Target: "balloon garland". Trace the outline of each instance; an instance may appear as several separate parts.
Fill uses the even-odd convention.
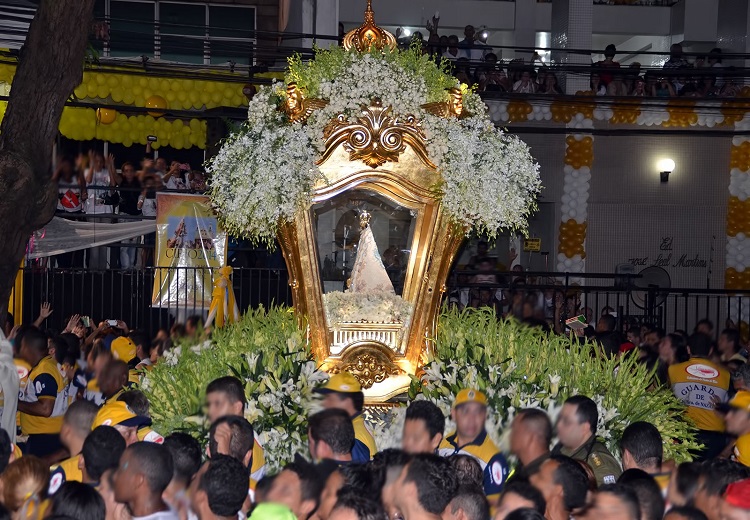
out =
[[[730,177],[729,190],[730,194],[727,211],[727,231],[725,288],[732,290],[747,290],[750,286],[750,137],[743,135],[733,136],[730,157]],[[750,298],[732,297],[730,301],[730,317],[740,328],[743,338],[747,339],[750,328]],[[735,132],[750,132],[750,115],[746,115],[743,119],[734,123]]]
[[[252,85],[235,82],[240,75],[227,73],[217,76],[217,80],[200,80],[143,76],[116,72],[85,71],[82,83],[73,91],[77,100],[108,105],[97,109],[65,107],[60,124],[60,131],[66,137],[77,140],[102,139],[127,146],[137,143],[145,145],[147,136],[156,135],[158,139],[152,147],[170,146],[177,149],[206,146],[206,121],[201,119],[202,114],[196,112],[196,117],[188,120],[172,118],[167,114],[168,110],[202,110],[220,107],[247,107],[247,93]],[[8,88],[13,79],[16,67],[12,64],[0,64],[0,84],[5,83]],[[128,116],[119,112],[133,107],[149,109],[147,114]],[[0,102],[0,120],[8,103]],[[274,77],[272,73],[257,76]]]
[[[587,207],[593,159],[593,136],[578,133],[574,133],[566,136],[566,147],[563,190],[561,212],[561,223],[559,229],[559,242],[557,260],[557,271],[580,273],[585,271],[585,243],[587,223]],[[592,110],[588,114],[580,112],[574,115],[567,124],[567,128],[578,129],[593,129]]]

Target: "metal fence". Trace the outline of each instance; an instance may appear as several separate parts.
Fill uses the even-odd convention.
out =
[[[37,315],[42,302],[51,302],[54,312],[44,326],[56,330],[62,330],[68,317],[75,313],[90,317],[96,322],[107,319],[121,319],[131,328],[142,329],[153,335],[160,329],[169,329],[175,321],[184,322],[185,318],[192,315],[206,315],[207,311],[200,302],[201,298],[193,293],[186,303],[179,305],[167,303],[160,307],[151,306],[155,279],[161,276],[159,269],[149,268],[134,270],[113,270],[95,271],[84,269],[60,269],[56,268],[38,269],[28,268],[24,270],[23,311],[26,322],[31,322]],[[291,305],[292,301],[286,270],[259,268],[235,268],[233,272],[233,286],[240,312],[263,305],[268,306],[276,304]],[[190,268],[178,268],[173,271],[176,278],[189,279],[202,275],[202,269]],[[211,286],[204,290],[205,296],[210,302]]]
[[[594,324],[603,311],[608,308],[617,316],[618,326],[625,326],[629,323],[638,324],[649,324],[663,328],[667,331],[682,330],[691,332],[699,320],[710,319],[718,331],[727,326],[730,316],[741,316],[748,313],[750,302],[750,291],[729,291],[720,289],[661,288],[656,286],[640,287],[638,275],[606,274],[575,274],[536,272],[501,272],[483,273],[453,270],[447,283],[447,298],[451,304],[462,306],[493,306],[499,314],[513,312],[512,303],[514,295],[520,294],[524,300],[539,301],[544,296],[555,298],[559,294],[561,298],[569,300],[571,304],[563,306],[562,318],[570,318],[574,316],[573,312],[584,314]],[[476,274],[494,277],[494,283],[474,283]]]
[[[619,324],[630,322],[655,324],[669,331],[680,329],[690,331],[699,320],[706,318],[714,322],[716,329],[720,330],[725,326],[734,305],[736,315],[742,315],[750,304],[750,291],[735,291],[696,289],[665,289],[656,287],[640,288],[637,276],[606,274],[571,275],[554,273],[479,272],[453,270],[447,282],[446,299],[453,304],[471,306],[493,305],[500,314],[510,311],[513,295],[521,292],[524,297],[560,294],[576,301],[578,312],[585,312],[588,307],[594,322],[607,306],[617,313]],[[95,322],[107,319],[122,319],[131,328],[140,328],[152,334],[192,315],[206,315],[207,311],[194,295],[192,301],[179,305],[168,303],[161,307],[152,306],[154,282],[160,276],[156,268],[94,271],[85,269],[27,268],[23,270],[24,281],[23,302],[25,322],[30,322],[36,317],[42,302],[51,302],[54,312],[45,325],[49,329],[63,330],[67,317],[75,313],[91,317]],[[237,267],[233,273],[233,286],[240,311],[275,304],[292,305],[287,273],[285,269]],[[173,275],[184,279],[197,276],[197,268],[178,268]],[[492,283],[473,283],[477,274],[494,276]],[[206,298],[210,300],[211,287],[206,287]]]

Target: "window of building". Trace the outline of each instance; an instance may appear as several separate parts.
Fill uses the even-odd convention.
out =
[[[102,56],[121,57],[146,56],[175,62],[197,64],[224,64],[228,62],[244,65],[251,65],[255,38],[256,12],[253,6],[245,6],[159,0],[97,0],[95,7],[96,20],[107,20],[109,24],[109,41],[96,41],[94,47]]]

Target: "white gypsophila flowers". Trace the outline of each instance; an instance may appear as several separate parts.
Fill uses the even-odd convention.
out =
[[[232,233],[265,242],[273,241],[279,221],[289,221],[310,199],[312,189],[321,174],[314,162],[325,149],[324,128],[333,119],[342,113],[351,123],[356,121],[364,106],[369,106],[374,98],[379,98],[395,117],[416,116],[422,123],[429,155],[443,177],[443,182],[439,189],[445,211],[456,224],[467,231],[474,229],[494,238],[499,227],[523,231],[540,189],[538,167],[525,144],[516,137],[496,129],[488,116],[487,107],[477,94],[463,87],[463,106],[470,116],[463,119],[446,119],[429,114],[422,107],[428,100],[429,89],[423,76],[402,67],[394,56],[352,52],[341,55],[339,62],[327,68],[304,67],[296,72],[297,76],[309,74],[307,83],[316,84],[315,96],[329,101],[326,106],[312,113],[305,125],[289,125],[277,107],[285,87],[280,82],[261,88],[249,103],[248,120],[243,129],[227,140],[216,157],[208,163],[212,201],[226,229]],[[436,68],[434,73],[441,74],[442,85],[454,82]]]

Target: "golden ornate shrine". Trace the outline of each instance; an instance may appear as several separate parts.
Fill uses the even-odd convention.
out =
[[[368,403],[384,402],[408,389],[435,332],[436,318],[450,267],[464,236],[463,230],[454,227],[442,210],[440,200],[433,189],[442,179],[428,155],[425,136],[418,117],[395,114],[378,99],[372,99],[353,123],[342,114],[331,121],[325,129],[325,148],[318,165],[325,179],[314,186],[311,205],[298,212],[294,221],[280,226],[278,238],[287,264],[296,313],[307,321],[313,353],[328,372],[350,371],[361,382]],[[347,50],[392,47],[396,44],[394,36],[375,25],[369,0],[363,25],[347,34],[343,42]],[[325,100],[307,100],[295,84],[289,84],[283,110],[291,121],[303,121],[315,110],[325,105]],[[457,97],[451,92],[451,102],[432,104],[424,109],[444,117],[459,117],[462,111],[460,91]],[[391,282],[383,290],[355,293],[353,288],[373,282],[373,273]],[[362,313],[372,306],[373,312],[347,322],[352,301],[362,303]],[[383,309],[388,310],[386,320],[378,313]],[[392,307],[408,311],[391,312]]]

